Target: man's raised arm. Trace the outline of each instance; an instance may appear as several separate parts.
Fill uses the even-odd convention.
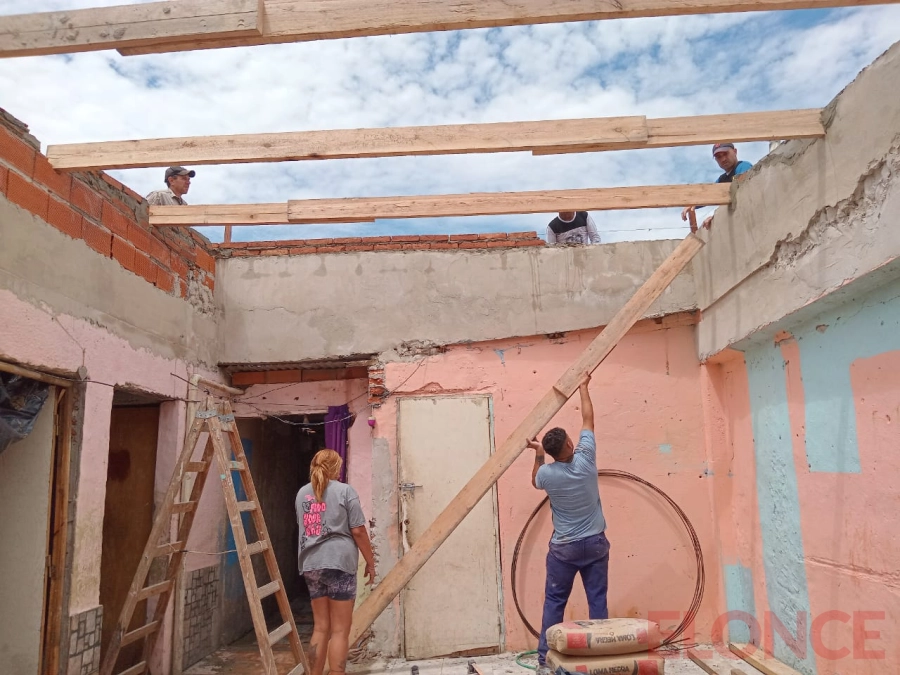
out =
[[[594,411],[588,388],[591,377],[590,373],[586,373],[579,386],[579,390],[581,402],[582,420],[582,430],[594,432]]]

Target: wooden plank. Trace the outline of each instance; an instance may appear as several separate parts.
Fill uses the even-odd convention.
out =
[[[120,49],[121,53],[129,55],[367,36],[563,22],[646,17],[780,10],[809,9],[886,4],[897,0],[685,0],[677,2],[670,0],[618,0],[614,2],[598,2],[594,0],[426,0],[331,0],[316,2],[305,0],[265,0],[265,24],[262,36],[167,40],[138,48]]]
[[[240,512],[246,512],[253,511],[257,509],[257,503],[250,501],[241,501],[237,503]]]
[[[196,508],[197,504],[196,502],[184,502],[180,503],[173,504],[172,509],[172,514],[178,514],[187,513],[192,511]]]
[[[49,146],[47,154],[55,169],[83,170],[180,165],[191,165],[377,157],[530,151],[535,148],[570,143],[587,143],[612,149],[623,143],[630,147],[646,143],[648,138],[647,119],[641,116],[522,122],[315,131],[121,141]]]
[[[280,582],[273,581],[258,588],[257,590],[260,600],[271,595],[281,588]]]
[[[174,581],[170,579],[145,588],[140,591],[138,595],[138,601],[143,600],[173,589]]]
[[[128,632],[122,637],[121,646],[133,643],[159,630],[161,623],[158,621],[154,621],[135,630]]]
[[[134,168],[158,166],[220,164],[332,159],[528,151],[537,155],[667,147],[703,144],[723,141],[740,142],[822,137],[825,133],[820,109],[808,109],[649,119],[642,117],[598,118],[478,124],[360,129],[154,139],[56,145],[48,146],[47,156],[57,170],[89,170]]]
[[[186,466],[186,472],[198,473],[207,470],[208,464],[204,462],[189,462]]]
[[[155,558],[179,552],[184,550],[185,545],[185,541],[180,541],[176,542],[161,545],[155,548],[151,555]]]
[[[799,672],[765,653],[762,648],[751,644],[737,644],[729,643],[729,649],[739,657],[752,666],[766,675],[802,675]]]
[[[587,351],[592,356],[589,363],[582,357],[567,370],[556,386],[552,387],[485,464],[477,470],[470,480],[390,571],[354,613],[349,644],[354,645],[383,611],[473,508],[521,454],[530,439],[535,437],[563,407],[569,397],[561,391],[571,391],[570,382],[580,380],[584,373],[593,371],[671,283],[704,245],[703,241],[691,233],[648,279],[592,342]]]
[[[290,623],[284,623],[268,635],[268,642],[271,647],[290,633],[292,629]]]
[[[688,649],[687,654],[688,658],[705,672],[709,675],[723,675],[719,671],[715,670],[712,665],[703,660],[693,649]]]
[[[270,215],[269,204],[176,206],[150,206],[150,224],[159,227],[175,227],[232,224],[316,224],[373,222],[379,219],[396,219],[488,215],[504,215],[586,210],[592,211],[626,209],[677,207],[695,204],[718,205],[730,203],[730,184],[704,184],[649,186],[542,191],[398,197],[292,200],[278,217],[259,218],[260,211]]]
[[[232,38],[244,36],[262,36],[261,0],[191,0],[191,2],[157,2],[92,9],[61,11],[5,16],[0,24],[0,58],[68,53],[139,46],[165,39],[182,39],[197,40],[207,36],[219,38]]]
[[[229,461],[228,464],[228,468],[232,471],[246,471],[246,463],[239,461]]]
[[[24,377],[67,389],[73,386],[77,380],[67,380],[7,362],[0,361],[0,372],[4,372]]]
[[[120,672],[118,675],[140,675],[146,672],[148,665],[146,661],[141,661],[141,662],[131,667],[126,670]]]
[[[260,540],[258,541],[247,545],[247,551],[248,555],[258,554],[268,549],[268,542],[264,540]]]

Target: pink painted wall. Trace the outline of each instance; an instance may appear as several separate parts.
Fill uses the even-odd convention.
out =
[[[697,637],[704,638],[718,608],[718,572],[714,527],[710,516],[709,469],[704,436],[700,376],[691,321],[675,315],[658,324],[644,321],[625,337],[595,374],[590,388],[595,406],[599,466],[630,471],[658,485],[685,510],[698,532],[707,556],[707,594],[699,617]],[[496,444],[500,444],[596,335],[597,330],[572,333],[557,341],[538,337],[450,347],[445,353],[406,363],[389,363],[386,367],[387,389],[395,392],[377,411],[377,438],[386,440],[396,458],[396,399],[402,395],[489,393],[493,398]],[[687,609],[694,588],[693,552],[686,534],[661,500],[634,484],[603,478],[601,492],[611,545],[609,608],[612,616],[658,616]],[[511,596],[510,565],[515,544],[523,523],[544,495],[529,484],[533,458],[525,452],[498,482],[506,649],[521,650],[537,646],[516,613]],[[544,513],[528,535],[519,564],[519,595],[529,621],[539,624],[544,586],[544,559],[551,530],[549,514]],[[552,422],[577,433],[581,421],[574,400]],[[588,616],[582,588],[577,581],[569,613],[572,618]],[[661,622],[669,627],[678,622],[670,619]]]

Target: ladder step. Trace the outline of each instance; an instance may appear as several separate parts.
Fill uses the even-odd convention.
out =
[[[244,463],[239,461],[230,461],[230,467],[232,471],[245,471],[246,467]]]
[[[278,581],[273,581],[258,588],[257,590],[260,600],[271,595],[278,591],[281,587]]]
[[[193,501],[188,502],[176,503],[172,505],[172,509],[171,511],[173,514],[178,513],[186,513],[194,510],[197,506],[197,502]]]
[[[268,635],[268,642],[271,647],[286,636],[292,631],[291,625],[289,622],[283,624]]]
[[[137,597],[138,601],[144,600],[150,597],[161,594],[170,590],[173,586],[173,580],[169,580],[146,587],[139,592]]]
[[[135,630],[125,634],[122,638],[120,646],[125,646],[143,638],[153,633],[159,629],[160,625],[160,621],[155,621]]]
[[[238,510],[241,512],[245,512],[252,511],[256,510],[257,506],[256,502],[250,501],[242,501],[237,503],[238,505]]]
[[[257,554],[268,549],[268,542],[261,540],[247,546],[248,555],[252,555]]]
[[[147,663],[143,661],[134,666],[120,672],[119,675],[140,675],[147,671]]]
[[[153,556],[155,558],[164,556],[176,552],[182,551],[185,546],[185,542],[171,542],[173,543],[164,544],[157,547]]]
[[[205,471],[208,466],[208,462],[202,461],[197,462],[188,462],[185,468],[185,472],[190,472],[199,473]]]

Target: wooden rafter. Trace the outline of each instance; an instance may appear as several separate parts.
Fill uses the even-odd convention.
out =
[[[223,39],[252,36],[259,37],[262,33],[261,11],[263,0],[190,0],[190,2],[173,2],[165,1],[103,8],[4,16],[0,22],[0,57],[10,57],[68,53],[126,47],[135,47],[164,39],[185,39],[199,41],[208,36]]]
[[[640,116],[479,124],[360,129],[154,139],[59,145],[50,145],[46,154],[57,170],[121,169],[159,166],[220,164],[328,159],[530,151],[536,154],[544,154],[668,147],[710,143],[723,140],[738,142],[822,137],[825,133],[819,109],[807,109],[650,119]]]
[[[0,35],[0,57],[73,52],[115,48],[130,55],[379,35],[577,21],[776,10],[813,9],[894,3],[900,0],[667,0],[619,0],[611,3],[594,0],[395,0],[259,0],[263,18],[261,24],[245,8],[258,0],[182,0],[135,5],[4,17]],[[163,11],[166,15],[147,22],[148,11]]]
[[[265,204],[180,206],[150,206],[150,224],[156,226],[295,224],[359,223],[390,219],[542,213],[584,210],[608,210],[673,207],[697,204],[721,205],[730,203],[730,184],[693,184],[544,191],[397,197],[294,200],[287,203]]]

